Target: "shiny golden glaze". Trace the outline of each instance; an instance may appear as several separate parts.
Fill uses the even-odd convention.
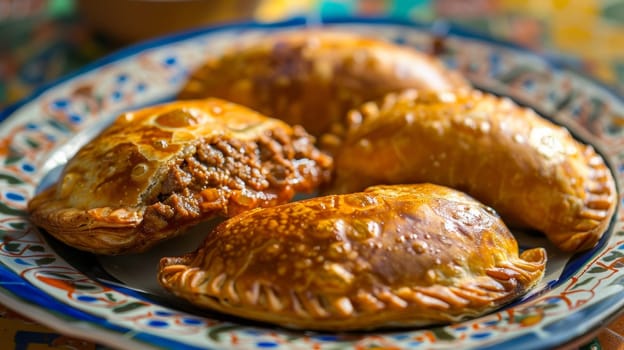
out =
[[[445,90],[470,85],[459,75],[445,69],[437,59],[409,48],[354,34],[323,30],[297,30],[289,32],[273,33],[250,44],[234,48],[229,52],[209,61],[195,72],[179,94],[180,98],[191,98],[215,96],[248,106],[269,116],[282,119],[292,125],[300,124],[314,136],[323,135],[333,125],[339,128],[347,111],[369,100],[382,97],[386,93],[407,88]]]
[[[165,288],[197,305],[240,316],[296,328],[338,330],[366,329],[385,326],[414,326],[456,321],[465,317],[473,317],[498,307],[525,292],[536,284],[543,275],[546,260],[545,251],[539,247],[519,254],[515,239],[494,211],[460,192],[432,184],[416,185],[375,186],[362,193],[326,196],[243,213],[220,224],[196,251],[180,257],[163,258],[160,264],[159,281]]]
[[[327,180],[332,160],[314,148],[311,137],[300,128],[292,128],[281,121],[265,117],[244,107],[217,99],[174,102],[122,114],[115,122],[95,139],[83,147],[67,164],[58,184],[33,198],[29,204],[32,221],[71,246],[98,253],[113,254],[141,251],[161,240],[182,232],[188,226],[216,215],[228,216],[259,206],[275,205],[289,201],[296,191],[313,191],[320,182]]]
[[[335,159],[337,178],[332,191],[349,193],[373,184],[433,182],[462,190],[496,209],[509,225],[528,227],[542,231],[560,248],[567,251],[577,251],[591,248],[596,244],[607,226],[616,204],[616,193],[612,175],[602,159],[591,146],[584,145],[572,138],[568,131],[540,117],[532,111],[518,106],[509,100],[475,91],[451,93],[422,93],[407,91],[401,95],[391,94],[383,102],[366,104],[360,109],[352,112],[350,130]]]

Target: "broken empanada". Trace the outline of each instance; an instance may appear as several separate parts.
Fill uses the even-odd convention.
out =
[[[287,202],[299,191],[311,191],[328,178],[332,160],[314,147],[312,138],[300,127],[292,128],[282,121],[266,117],[244,107],[217,99],[168,103],[123,114],[96,138],[79,150],[66,166],[57,184],[34,197],[28,207],[32,221],[60,240],[74,247],[95,253],[108,254],[139,252],[162,240],[182,232],[186,227],[216,215],[229,216],[260,206],[270,206]]]
[[[579,251],[593,247],[607,228],[616,204],[616,192],[613,178],[602,157],[592,147],[576,141],[567,130],[544,119],[531,110],[517,105],[510,100],[477,91],[434,93],[407,91],[401,94],[391,94],[381,103],[370,102],[350,114],[351,127],[335,158],[336,180],[333,190],[328,192],[345,193],[361,190],[369,185],[432,182],[462,190],[495,209],[510,226],[532,228],[541,231],[563,251]]]
[[[199,306],[247,318],[275,323],[287,327],[323,330],[352,330],[391,326],[419,326],[457,321],[496,309],[535,286],[544,274],[546,257],[544,248],[534,248],[519,254],[516,240],[494,211],[461,192],[437,185],[414,185],[374,186],[364,192],[320,197],[273,207],[253,210],[229,219],[215,228],[197,250],[184,256],[161,259],[158,279],[165,288]]]
[[[318,29],[314,30],[296,30],[270,34],[251,43],[233,48],[221,56],[211,59],[194,72],[179,94],[179,98],[218,97],[248,106],[269,116],[282,119],[291,125],[301,125],[312,135],[319,137],[329,130],[332,125],[340,126],[347,111],[369,100],[382,97],[386,93],[407,88],[441,90],[470,86],[458,73],[449,71],[434,57],[411,48],[351,33]]]

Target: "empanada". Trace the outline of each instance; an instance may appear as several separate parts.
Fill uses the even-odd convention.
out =
[[[352,112],[349,118],[353,123],[335,158],[336,182],[331,192],[346,193],[360,190],[372,184],[383,184],[433,182],[462,190],[495,209],[510,226],[531,228],[541,231],[562,250],[571,252],[589,249],[596,244],[608,225],[617,202],[614,180],[602,157],[592,147],[576,141],[567,130],[544,119],[531,110],[517,105],[510,100],[477,91],[430,93],[407,91],[402,94],[390,94],[382,103],[371,102]]]
[[[296,30],[269,34],[250,44],[240,45],[215,58],[211,59],[193,73],[179,94],[179,98],[219,97],[248,106],[269,116],[282,119],[291,125],[301,125],[312,135],[319,137],[329,130],[332,125],[340,126],[347,111],[368,100],[382,97],[386,93],[407,88],[442,90],[470,86],[458,73],[449,71],[434,57],[411,48],[351,33],[318,29],[314,30]]]
[[[436,184],[373,186],[365,192],[319,197],[269,208],[253,210],[227,220],[215,228],[197,250],[184,256],[163,258],[160,263],[158,280],[165,288],[199,306],[252,319],[275,323],[287,327],[324,330],[351,330],[393,326],[419,326],[457,321],[467,317],[474,317],[499,307],[531,289],[543,276],[546,259],[545,250],[541,248],[528,249],[519,255],[517,241],[494,211],[461,192]]]
[[[230,216],[255,207],[275,205],[289,201],[297,191],[311,191],[328,178],[332,160],[314,147],[312,137],[299,127],[292,128],[282,121],[266,117],[244,107],[217,99],[167,103],[122,114],[114,123],[84,147],[68,162],[58,183],[34,197],[28,205],[32,221],[63,242],[80,249],[96,253],[111,254],[139,252],[164,239],[180,233],[188,226],[216,215]]]

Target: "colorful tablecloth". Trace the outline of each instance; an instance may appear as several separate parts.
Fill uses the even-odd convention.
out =
[[[359,0],[307,0],[299,1],[277,0],[263,0],[255,10],[255,18],[264,21],[278,20],[297,15],[311,14],[317,16],[385,15],[418,21],[448,20],[480,33],[507,40],[526,46],[537,52],[557,59],[574,69],[596,78],[624,93],[624,0]],[[0,109],[30,94],[33,90],[121,47],[91,32],[77,13],[75,3],[70,0],[0,0]],[[61,335],[45,327],[32,322],[0,306],[0,347],[4,349],[102,349],[98,345]],[[624,317],[608,325],[598,338],[582,348],[586,349],[624,349]]]

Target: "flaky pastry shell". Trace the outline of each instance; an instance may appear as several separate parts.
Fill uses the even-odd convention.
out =
[[[474,90],[464,90],[453,93],[426,93],[414,91],[388,95],[382,102],[371,102],[350,113],[350,130],[335,156],[336,180],[331,192],[346,193],[360,190],[374,184],[433,182],[462,190],[495,209],[510,226],[532,228],[541,231],[562,250],[572,252],[588,249],[594,246],[606,230],[617,203],[614,179],[604,160],[591,146],[580,143],[567,130],[541,117],[531,110],[519,106],[507,98],[501,98]]]
[[[189,226],[217,215],[230,216],[255,207],[287,203],[297,191],[311,191],[328,178],[332,160],[314,147],[312,138],[300,127],[291,127],[279,120],[268,118],[244,107],[217,99],[200,100],[173,102],[125,113],[93,140],[80,149],[67,164],[57,184],[36,195],[28,204],[31,220],[57,238],[74,247],[99,254],[117,254],[143,251],[159,241],[181,233]]]
[[[369,100],[382,97],[386,93],[408,88],[442,90],[469,86],[468,82],[460,75],[447,69],[433,56],[408,47],[361,35],[328,29],[302,29],[268,34],[251,43],[239,44],[223,54],[210,59],[193,73],[179,94],[179,98],[218,97],[248,106],[269,116],[282,119],[291,125],[301,125],[316,138],[327,132],[332,126],[340,127],[347,111]]]
[[[461,192],[436,184],[373,186],[364,192],[320,197],[264,209],[256,209],[229,219],[215,228],[197,250],[184,256],[162,258],[157,279],[166,289],[196,305],[247,318],[274,323],[287,327],[323,330],[350,330],[400,326],[419,326],[456,321],[469,317],[475,317],[497,308],[531,289],[543,276],[546,259],[545,249],[535,248],[519,254],[516,240],[494,211]]]

